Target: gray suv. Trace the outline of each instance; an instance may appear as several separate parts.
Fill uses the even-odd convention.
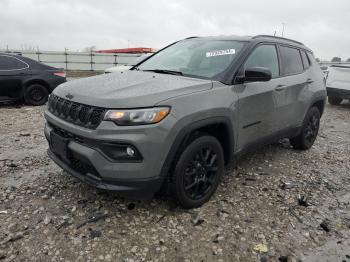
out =
[[[326,91],[321,70],[314,57],[312,51],[299,42],[283,38],[268,36],[242,37],[229,36],[213,37],[192,37],[171,44],[127,71],[77,80],[62,84],[51,93],[45,114],[46,120],[45,134],[49,144],[48,154],[58,165],[72,175],[98,188],[115,191],[134,197],[150,197],[162,189],[185,208],[197,207],[208,201],[215,191],[224,172],[224,166],[250,150],[283,138],[289,138],[293,148],[304,150],[312,146],[317,136],[321,117],[325,105]]]

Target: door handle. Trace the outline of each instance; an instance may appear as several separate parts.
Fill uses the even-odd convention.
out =
[[[282,91],[287,87],[284,85],[277,85],[275,88],[276,91]]]
[[[307,79],[306,83],[309,84],[313,83],[314,81],[310,78],[308,79]]]

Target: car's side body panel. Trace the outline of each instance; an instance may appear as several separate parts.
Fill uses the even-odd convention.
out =
[[[326,85],[327,85],[327,90],[328,96],[340,98],[345,99],[350,99],[350,67],[349,65],[345,66],[339,65],[335,65],[337,66],[333,66],[329,67]]]
[[[56,87],[67,80],[63,77],[57,76],[52,73],[63,71],[58,69],[42,64],[28,58],[16,55],[6,54],[0,54],[0,62],[1,66],[0,71],[0,102],[22,100],[24,96],[25,89],[31,84],[35,83],[43,85],[47,88],[49,93]],[[4,58],[7,60],[10,59],[14,61],[18,61],[19,64],[24,66],[12,67],[11,68],[11,64],[6,64],[2,63]]]

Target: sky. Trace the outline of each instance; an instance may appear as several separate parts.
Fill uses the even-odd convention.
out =
[[[350,58],[350,0],[295,0],[291,1],[277,0],[138,0],[0,0],[0,49],[21,49],[30,47],[41,50],[60,51],[67,49],[71,51],[82,50],[87,47],[94,46],[98,49],[106,49],[132,47],[145,47],[160,48],[177,40],[192,36],[275,34],[281,36],[284,22],[285,26],[284,36],[302,42],[314,51],[315,56],[327,61],[336,55],[345,60]]]

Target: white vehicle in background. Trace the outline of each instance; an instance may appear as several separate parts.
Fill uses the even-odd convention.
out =
[[[121,66],[116,66],[105,69],[104,72],[105,74],[109,73],[113,73],[123,71],[130,70],[128,69],[132,68],[133,65],[119,65]]]
[[[331,105],[338,105],[345,99],[350,99],[350,64],[341,64],[337,65],[333,65],[328,68],[328,71],[326,83],[327,90],[328,100]]]
[[[124,71],[128,70],[137,64],[141,62],[151,55],[152,54],[145,54],[138,57],[132,62],[126,65],[123,65],[111,67],[104,70],[104,71],[105,74],[109,73],[113,73],[117,72]]]

